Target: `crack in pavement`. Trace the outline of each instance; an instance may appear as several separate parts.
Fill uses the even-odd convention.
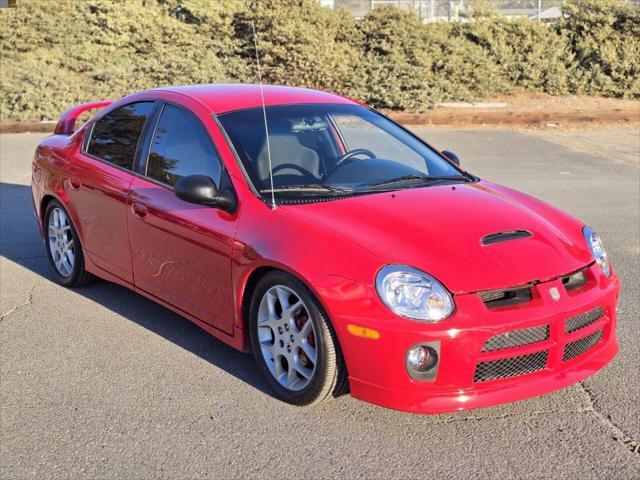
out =
[[[640,442],[629,435],[612,421],[610,416],[606,416],[596,409],[590,392],[584,384],[581,382],[579,383],[589,400],[589,405],[584,408],[571,410],[546,410],[534,411],[527,413],[511,413],[494,416],[485,417],[481,416],[470,416],[459,418],[453,418],[434,422],[435,425],[472,421],[488,421],[515,417],[528,419],[546,415],[571,414],[593,414],[597,418],[598,422],[610,431],[612,439],[626,448],[633,454],[640,455]]]
[[[0,322],[4,320],[4,319],[12,314],[19,309],[23,307],[27,306],[31,304],[33,299],[33,293],[37,285],[33,285],[29,291],[26,301],[20,304],[16,305],[12,307],[8,310],[0,315]]]
[[[612,421],[610,415],[605,415],[596,408],[594,399],[592,393],[587,386],[583,382],[579,382],[579,384],[586,395],[588,399],[589,403],[586,410],[594,414],[599,423],[608,429],[611,433],[613,440],[620,444],[630,451],[633,454],[640,455],[640,442],[629,435],[621,428]]]

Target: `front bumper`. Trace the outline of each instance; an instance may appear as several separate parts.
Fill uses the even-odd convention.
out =
[[[597,265],[593,264],[585,270],[587,283],[575,291],[567,291],[560,278],[540,283],[531,287],[532,299],[526,303],[489,309],[478,294],[455,295],[456,310],[451,317],[435,325],[397,318],[382,307],[371,288],[333,277],[318,287],[336,327],[349,373],[351,393],[354,397],[389,408],[419,413],[444,413],[488,406],[525,399],[563,388],[586,378],[611,361],[619,349],[615,335],[616,311],[620,285],[618,276],[606,277]],[[410,377],[405,366],[405,353],[411,346],[427,342],[440,342],[440,353],[437,373],[433,381],[419,381]],[[487,340],[504,333],[547,325],[548,338],[533,343],[483,352]],[[381,337],[375,340],[353,336],[345,329],[349,323],[377,330]],[[589,323],[568,333],[565,327],[566,320],[593,311],[598,312]],[[506,365],[498,376],[482,376],[484,366],[497,364]],[[534,369],[512,369],[530,359],[535,359]],[[557,301],[551,294],[554,288],[561,294]]]

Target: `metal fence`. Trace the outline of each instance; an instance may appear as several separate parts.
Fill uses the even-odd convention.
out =
[[[412,11],[425,22],[438,21],[464,21],[470,12],[473,5],[473,0],[319,0],[322,5],[329,8],[343,8],[349,11],[357,18],[362,18],[373,9],[385,5],[391,5],[408,11]],[[494,0],[489,2],[496,12],[508,18],[526,18],[551,22],[561,17],[561,11],[563,0]],[[640,0],[620,0],[634,5],[640,8]]]

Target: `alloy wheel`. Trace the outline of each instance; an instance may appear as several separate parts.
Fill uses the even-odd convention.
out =
[[[75,261],[75,250],[74,239],[70,221],[65,212],[61,209],[56,207],[51,212],[49,216],[48,227],[48,242],[51,255],[53,262],[58,273],[64,277],[69,277],[72,273]]]
[[[307,307],[298,294],[292,289],[283,285],[275,285],[266,292],[260,302],[257,321],[259,342],[262,355],[271,374],[282,386],[289,390],[298,391],[306,387],[312,379],[316,369],[317,359],[316,332]]]

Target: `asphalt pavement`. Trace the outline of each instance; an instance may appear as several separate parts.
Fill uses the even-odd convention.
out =
[[[559,137],[546,134],[484,129],[461,131],[419,128],[415,130],[439,148],[453,150],[461,157],[463,166],[481,177],[522,190],[566,210],[592,225],[601,235],[623,283],[617,332],[621,351],[610,365],[581,383],[556,393],[509,405],[438,416],[415,415],[388,410],[344,396],[332,402],[309,408],[293,408],[269,396],[250,356],[234,351],[181,317],[121,287],[103,281],[74,291],[54,284],[33,217],[30,187],[30,162],[36,144],[44,134],[5,134],[0,139],[0,479],[94,478],[350,478],[496,478],[631,479],[640,477],[640,424],[638,402],[640,394],[640,168],[640,132],[603,130]]]

